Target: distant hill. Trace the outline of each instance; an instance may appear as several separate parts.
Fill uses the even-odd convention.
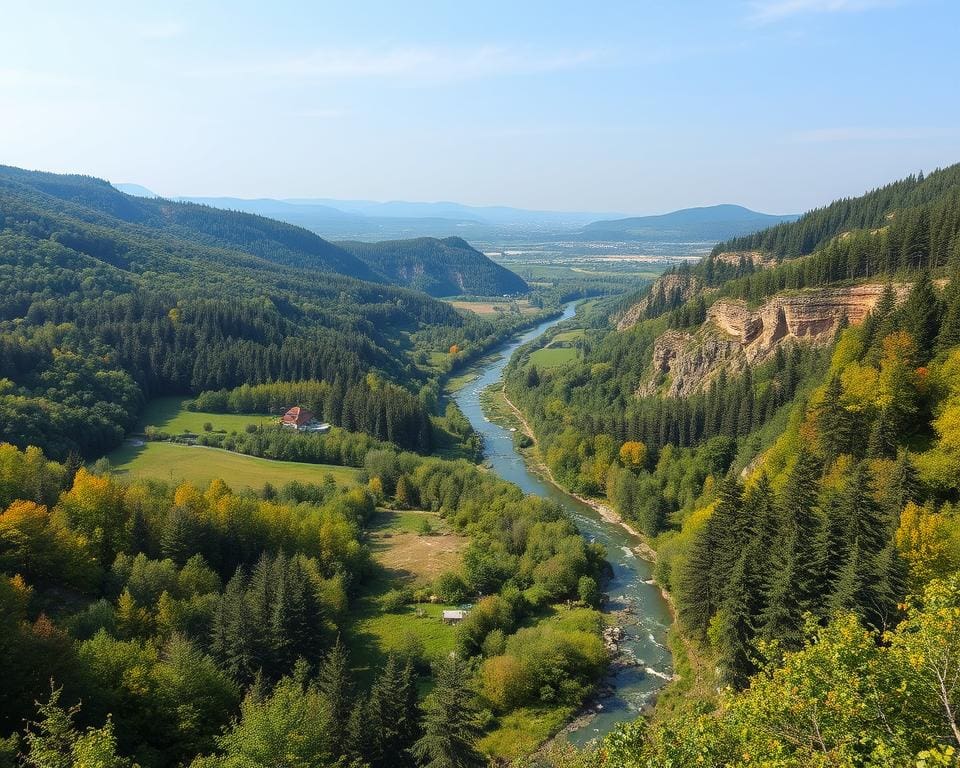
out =
[[[450,237],[445,239],[423,238],[372,243],[360,242],[339,242],[339,246],[365,263],[392,283],[423,291],[433,296],[447,296],[461,294],[496,296],[526,292],[529,288],[521,277],[493,261],[460,238]]]
[[[582,228],[581,236],[587,239],[604,240],[667,240],[716,241],[744,235],[782,223],[796,220],[798,215],[773,215],[756,212],[739,205],[724,204],[720,205],[684,209],[660,215],[596,221]]]
[[[150,198],[159,197],[156,193],[141,185],[133,183],[119,183],[112,185],[118,190],[132,196]]]

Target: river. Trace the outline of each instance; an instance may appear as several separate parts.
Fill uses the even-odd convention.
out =
[[[475,430],[483,438],[485,463],[505,479],[516,484],[526,492],[554,500],[566,510],[586,538],[600,542],[605,546],[613,574],[606,586],[608,598],[604,610],[615,614],[626,635],[620,645],[628,665],[614,664],[610,680],[615,692],[599,700],[600,709],[588,723],[569,733],[570,742],[580,745],[606,734],[618,723],[633,719],[672,675],[671,655],[666,645],[666,636],[671,620],[669,609],[658,588],[649,582],[652,576],[652,564],[635,553],[640,541],[621,526],[603,519],[596,511],[530,470],[514,446],[512,432],[488,420],[480,403],[480,392],[502,381],[504,369],[517,348],[540,336],[548,329],[574,315],[576,307],[571,302],[560,317],[547,321],[518,337],[472,367],[477,376],[452,396]]]

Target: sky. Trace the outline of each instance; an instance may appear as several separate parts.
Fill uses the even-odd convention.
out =
[[[28,2],[0,1],[0,163],[139,183],[162,195],[448,200],[470,204],[645,214],[698,205],[737,203],[770,213],[796,213],[912,173],[960,162],[960,3],[956,0],[638,0],[617,1],[349,2]]]

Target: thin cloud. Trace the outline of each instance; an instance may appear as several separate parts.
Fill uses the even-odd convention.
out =
[[[792,17],[805,14],[828,14],[861,12],[881,8],[888,8],[898,4],[901,0],[758,0],[751,3],[752,11],[749,20],[758,24],[774,23]]]
[[[793,143],[826,143],[872,141],[894,141],[921,140],[944,137],[951,134],[943,129],[918,127],[908,128],[833,127],[803,131],[792,134],[788,139]]]
[[[545,54],[539,52],[510,49],[497,46],[483,46],[468,50],[424,47],[410,47],[385,50],[351,49],[320,49],[295,56],[279,57],[202,70],[194,73],[203,76],[260,76],[267,77],[345,79],[372,78],[420,80],[461,80],[497,76],[541,73],[574,69],[594,63],[600,58],[596,52],[588,50]]]

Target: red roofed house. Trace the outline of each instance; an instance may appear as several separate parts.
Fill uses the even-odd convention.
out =
[[[292,428],[298,431],[308,431],[325,432],[330,429],[330,425],[318,423],[312,412],[299,406],[294,406],[287,411],[282,417],[281,422],[283,426]]]

